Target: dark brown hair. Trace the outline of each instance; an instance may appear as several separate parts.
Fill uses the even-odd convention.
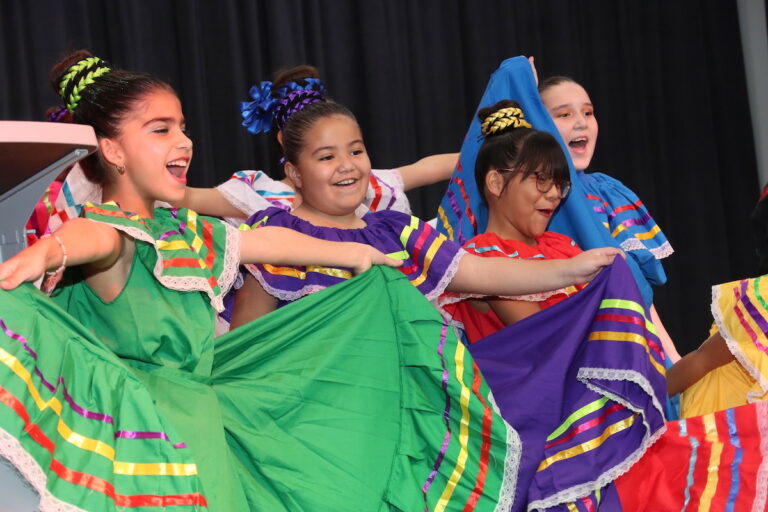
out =
[[[563,83],[573,83],[578,85],[582,85],[580,84],[570,77],[562,75],[555,75],[545,79],[538,84],[538,91],[540,95],[550,88],[559,85]]]
[[[80,98],[74,111],[66,114],[60,121],[88,125],[92,126],[98,138],[114,138],[119,135],[121,123],[136,106],[141,101],[150,93],[160,89],[175,93],[170,85],[164,81],[149,74],[114,69],[96,78],[80,92]],[[50,74],[50,84],[56,93],[59,94],[60,84],[68,69],[78,62],[93,55],[87,50],[77,50],[67,55],[52,67]],[[109,175],[102,159],[98,152],[81,161],[80,164],[86,176],[90,181],[102,185],[106,183]]]
[[[283,153],[288,161],[296,165],[298,160],[298,155],[305,146],[304,138],[306,134],[320,119],[335,115],[340,115],[348,117],[354,121],[358,122],[352,112],[341,104],[333,102],[322,102],[308,105],[301,110],[293,114],[287,121],[283,130]]]

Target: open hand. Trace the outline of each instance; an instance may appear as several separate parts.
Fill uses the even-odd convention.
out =
[[[41,277],[46,271],[46,253],[41,246],[46,245],[44,241],[25,249],[4,263],[0,264],[0,288],[7,290],[14,289],[24,282],[34,281]]]

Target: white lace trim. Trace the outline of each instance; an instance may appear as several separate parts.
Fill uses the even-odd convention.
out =
[[[232,226],[222,223],[226,230],[226,251],[224,255],[224,268],[218,279],[221,294],[215,294],[210,286],[207,278],[190,276],[173,276],[163,275],[163,260],[162,256],[157,248],[156,241],[150,234],[140,228],[107,222],[111,226],[125,233],[133,238],[150,244],[154,247],[157,254],[157,260],[152,273],[160,283],[167,288],[179,291],[199,291],[207,294],[212,305],[218,313],[224,311],[223,296],[231,287],[237,275],[240,253],[240,233]]]
[[[657,259],[662,259],[667,257],[674,253],[674,249],[672,248],[670,243],[666,241],[658,247],[650,248],[646,246],[646,244],[634,237],[625,240],[620,243],[621,248],[625,251],[636,251],[647,250]]]
[[[631,370],[592,368],[580,368],[577,374],[577,379],[581,381],[596,392],[607,396],[611,393],[593,386],[588,379],[620,380],[632,382],[639,386],[645,393],[651,397],[654,408],[658,411],[662,418],[664,418],[664,410],[655,394],[652,386],[646,377],[637,371]],[[629,404],[624,402],[621,398],[608,396],[613,400],[620,403],[637,412],[643,412]],[[650,426],[646,423],[646,427],[650,430]]]
[[[488,391],[487,398],[493,409],[506,428],[506,434],[507,452],[505,457],[502,484],[499,493],[499,497],[494,512],[507,512],[511,510],[515,500],[515,495],[520,463],[522,455],[522,442],[519,435],[511,425],[507,423],[502,416],[494,398],[492,392]]]
[[[256,264],[245,264],[244,266],[248,271],[259,283],[266,292],[279,300],[290,302],[297,300],[305,296],[325,289],[328,286],[313,284],[308,284],[295,291],[285,290],[271,286],[265,279],[262,273],[258,268]]]
[[[9,461],[19,472],[33,490],[39,495],[40,499],[37,510],[41,512],[86,512],[85,510],[60,500],[47,490],[47,475],[33,457],[24,449],[19,441],[5,430],[0,427],[0,456]],[[82,489],[89,493],[93,491]]]
[[[263,174],[254,181],[253,185],[249,185],[243,181],[237,178],[231,178],[216,187],[216,188],[230,204],[242,212],[246,218],[259,211],[276,206],[276,204],[266,199],[257,192],[254,188],[257,183],[264,184],[265,181],[272,185],[285,191],[292,191],[291,187],[270,178],[262,171],[252,171],[241,171],[253,174],[261,172]],[[288,200],[282,201],[276,201],[288,208],[292,209],[292,205]],[[271,193],[267,187],[261,189]],[[281,190],[274,190],[274,192],[281,192]]]
[[[716,285],[712,287],[712,293],[711,312],[716,325],[728,348],[737,361],[749,374],[753,378],[757,381],[763,392],[763,394],[768,393],[768,380],[762,374],[756,366],[741,349],[738,341],[734,335],[729,331],[722,313],[719,307],[719,301],[721,297],[721,289],[723,285]],[[749,402],[748,395],[744,398]]]
[[[245,264],[244,266],[252,276],[253,275],[266,292],[280,300],[287,301],[294,301],[300,298],[327,288],[327,286],[315,284],[308,284],[295,291],[290,291],[277,288],[269,284],[265,279],[260,269],[254,264]],[[461,248],[456,254],[438,283],[433,290],[426,294],[426,298],[431,301],[435,300],[443,292],[455,275],[458,269],[461,258],[467,253]]]
[[[425,295],[428,300],[439,300],[439,296],[442,294],[453,279],[458,270],[461,259],[467,254],[465,250],[460,248],[454,256],[451,262],[448,266],[445,272],[434,288]]]
[[[663,411],[646,378],[637,372],[630,370],[602,369],[597,368],[581,368],[576,377],[590,389],[624,406],[638,414],[642,419],[646,432],[640,446],[620,463],[599,475],[595,480],[577,485],[559,492],[543,500],[534,501],[528,504],[528,511],[550,508],[562,504],[572,502],[589,494],[607,485],[627,472],[645,453],[649,447],[657,441],[666,430],[666,424],[650,435],[650,426],[641,410],[621,398],[590,383],[589,379],[593,378],[611,380],[626,380],[635,383],[651,396],[654,406],[659,412],[663,419]]]
[[[761,402],[755,405],[757,408],[757,415],[758,431],[761,436],[760,451],[762,459],[756,478],[756,492],[755,499],[753,503],[752,512],[764,512],[768,503],[768,406],[768,402]]]
[[[524,295],[514,295],[492,296],[483,294],[469,293],[449,293],[438,298],[438,304],[441,308],[448,305],[461,302],[465,300],[480,299],[486,299],[490,297],[503,299],[533,302],[542,302],[556,295],[561,294],[569,295],[568,291],[564,288],[550,291]]]

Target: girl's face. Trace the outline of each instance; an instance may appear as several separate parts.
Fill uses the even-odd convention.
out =
[[[158,200],[171,202],[183,200],[186,184],[186,176],[192,155],[192,142],[185,132],[185,122],[179,99],[173,92],[163,89],[156,89],[140,101],[122,123],[120,133],[115,142],[116,155],[119,161],[115,162],[112,158],[107,158],[112,164],[125,166],[127,182],[142,199],[152,201]]]
[[[319,119],[305,134],[303,147],[299,154],[295,165],[289,161],[286,165],[286,171],[301,192],[303,203],[328,215],[338,216],[349,215],[363,202],[368,185],[371,166],[358,124],[346,115],[334,114]]]
[[[561,202],[559,187],[553,185],[547,192],[541,192],[537,183],[537,174],[532,174],[523,178],[524,173],[516,170],[509,171],[501,170],[491,172],[500,174],[502,179],[505,173],[511,172],[515,173],[500,193],[494,207],[499,209],[509,231],[505,236],[531,244],[545,232],[555,210]]]
[[[588,95],[584,88],[574,82],[567,81],[551,87],[542,92],[541,97],[544,104],[554,121],[562,138],[568,147],[570,155],[576,170],[583,170],[588,167],[594,153],[598,131],[598,125],[594,113],[594,108]]]

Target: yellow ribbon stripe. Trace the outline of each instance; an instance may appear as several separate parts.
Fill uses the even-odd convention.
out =
[[[553,440],[561,435],[576,421],[591,413],[596,411],[603,407],[607,402],[608,398],[604,397],[583,406],[569,415],[563,423],[545,439],[548,442]]]
[[[88,438],[74,432],[66,425],[61,417],[62,411],[62,403],[54,396],[48,401],[43,400],[38,390],[35,386],[32,381],[31,375],[18,359],[0,347],[0,360],[8,367],[24,382],[39,410],[43,411],[49,408],[55,412],[58,417],[57,431],[65,441],[79,448],[96,453],[110,460],[114,460],[114,449],[110,446],[100,441]]]
[[[588,341],[622,341],[636,343],[642,345],[649,357],[649,360],[654,367],[660,374],[665,375],[665,368],[653,358],[650,353],[650,349],[644,336],[634,333],[610,331],[595,331],[589,334]]]
[[[188,243],[184,240],[174,240],[172,241],[158,241],[157,244],[158,249],[163,250],[184,250],[189,248]]]
[[[470,413],[468,407],[470,395],[470,390],[465,384],[463,379],[465,348],[461,343],[457,343],[454,361],[456,366],[456,374],[457,380],[461,386],[460,401],[460,405],[462,412],[459,433],[460,449],[455,466],[443,492],[440,497],[435,507],[435,512],[444,512],[459,481],[465,469],[466,462],[468,457],[468,429]]]
[[[541,471],[547,468],[551,465],[557,462],[568,459],[594,449],[600,446],[612,435],[624,430],[634,424],[636,418],[636,414],[625,419],[613,424],[606,428],[600,436],[585,442],[581,444],[559,452],[544,460],[540,464],[537,471]]]
[[[450,240],[454,240],[454,235],[453,230],[445,214],[444,209],[440,206],[438,209],[438,215],[447,233]]]
[[[245,224],[245,223],[241,224],[238,226],[238,230],[242,231],[246,231],[255,229],[262,225],[265,225],[268,221],[270,216],[266,216],[257,222],[252,225]]]
[[[400,251],[387,254],[385,256],[395,259],[407,260],[410,256],[409,253],[405,250]]]
[[[197,469],[195,464],[174,463],[140,463],[120,462],[116,461],[114,464],[114,473],[121,475],[150,475],[154,476],[158,475],[171,476],[192,476],[197,474]]]
[[[48,402],[44,401],[32,381],[31,374],[18,359],[0,347],[0,361],[18,376],[26,385],[36,405],[41,412],[49,408],[55,412],[58,417],[57,431],[64,441],[84,450],[98,454],[113,462],[113,466],[115,474],[132,475],[163,475],[186,476],[197,474],[196,464],[164,463],[136,463],[115,461],[115,452],[113,447],[101,441],[89,438],[75,432],[65,424],[62,418],[62,403],[54,396]]]
[[[315,266],[307,266],[305,272],[293,267],[280,267],[267,264],[263,264],[264,269],[268,272],[275,275],[282,275],[297,278],[302,280],[306,279],[308,273],[312,272],[319,273],[342,279],[350,279],[354,276],[351,272],[340,269],[327,267]]]
[[[433,241],[428,250],[424,259],[424,263],[422,273],[415,279],[411,282],[414,286],[418,286],[426,280],[429,269],[432,261],[435,255],[439,248],[443,243],[446,239],[444,236],[440,235]]]
[[[720,460],[723,449],[723,443],[719,441],[716,422],[712,413],[702,416],[705,429],[705,439],[711,446],[710,460],[707,469],[707,479],[704,490],[702,493],[698,511],[709,511],[711,508],[711,503],[718,485],[718,473],[720,466]]]
[[[400,240],[403,247],[406,248],[409,239],[413,231],[418,228],[419,223],[419,219],[412,216],[410,224],[404,227],[400,235]]]
[[[191,248],[197,255],[198,259],[198,263],[202,269],[206,269],[207,267],[205,260],[201,257],[200,252],[201,249],[204,244],[203,240],[197,235],[197,214],[193,211],[190,210],[187,217],[187,225],[194,235],[191,245],[185,240],[161,241],[157,241],[157,248],[160,250],[183,250]]]
[[[633,301],[618,299],[603,299],[600,304],[600,309],[608,308],[621,309],[627,309],[635,312],[641,315],[645,323],[645,328],[653,334],[658,336],[656,329],[652,322],[649,321],[645,315],[645,309],[638,303]]]
[[[632,236],[640,240],[646,240],[651,239],[657,235],[661,231],[657,224],[651,229],[645,232],[634,234]],[[627,229],[622,223],[616,227],[612,233],[611,233],[614,238],[620,233]],[[605,223],[606,227],[609,226]]]
[[[203,245],[203,241],[197,234],[197,216],[196,212],[190,210],[187,217],[187,224],[189,229],[191,229],[195,236],[192,242],[191,247],[199,254],[200,250]],[[204,265],[202,258],[201,260],[202,264]]]

